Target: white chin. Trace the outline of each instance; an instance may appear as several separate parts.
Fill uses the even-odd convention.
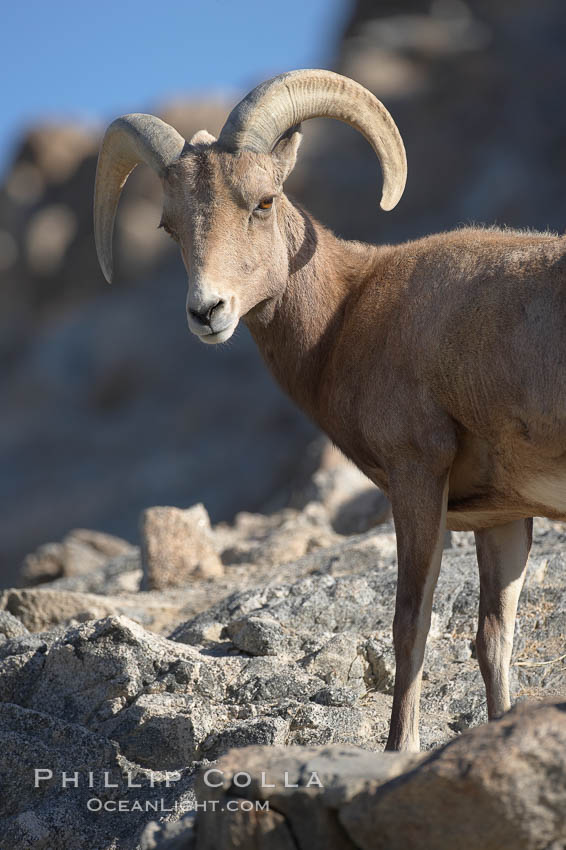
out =
[[[213,333],[205,335],[199,335],[199,338],[203,343],[212,345],[226,342],[232,336],[237,325],[237,323],[217,333]]]

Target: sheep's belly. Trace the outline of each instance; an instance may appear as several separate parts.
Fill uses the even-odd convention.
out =
[[[498,505],[491,506],[486,502],[484,508],[479,504],[465,508],[460,506],[447,512],[447,528],[454,531],[476,531],[482,529],[501,525],[535,515],[532,511],[513,506],[505,507]]]

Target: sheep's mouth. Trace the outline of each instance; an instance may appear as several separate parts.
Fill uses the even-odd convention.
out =
[[[196,334],[203,343],[210,344],[220,344],[227,341],[232,335],[237,326],[237,322],[233,322],[223,328],[216,330],[209,330],[209,332],[199,333]]]

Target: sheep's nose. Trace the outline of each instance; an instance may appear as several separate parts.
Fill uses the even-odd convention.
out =
[[[224,305],[225,301],[221,299],[200,310],[189,309],[189,313],[196,321],[201,324],[210,326],[214,312],[220,309]]]

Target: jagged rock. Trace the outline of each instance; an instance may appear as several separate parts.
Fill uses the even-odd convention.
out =
[[[119,741],[123,750],[130,758],[142,766],[158,770],[177,770],[193,763],[200,757],[203,745],[214,728],[227,719],[225,709],[217,710],[210,700],[197,692],[196,696],[183,689],[181,693],[158,692],[141,693],[133,698],[130,705],[127,700],[110,706],[110,710],[116,711],[115,717],[104,724],[105,733],[111,738]],[[176,684],[181,683],[183,674],[188,676],[180,663],[175,674]]]
[[[0,610],[0,642],[20,637],[27,634],[28,630],[23,623],[8,610]]]
[[[349,688],[337,686],[327,686],[319,691],[311,697],[311,701],[326,706],[352,706],[356,701],[357,697],[357,693]]]
[[[5,703],[0,705],[0,782],[2,789],[0,808],[0,830],[2,846],[14,850],[44,847],[50,850],[70,850],[81,847],[102,848],[106,850],[134,850],[139,846],[139,834],[155,809],[150,805],[162,798],[165,808],[191,796],[192,776],[186,773],[167,786],[167,776],[163,773],[151,772],[124,758],[116,742],[91,732],[77,724],[68,723],[42,712]],[[126,811],[116,810],[121,800],[130,802]],[[70,779],[63,788],[64,774]]]
[[[304,656],[300,662],[304,669],[320,677],[329,685],[346,685],[358,693],[365,691],[365,682],[367,663],[362,654],[362,648],[359,634],[347,631],[332,636],[317,650]]]
[[[281,647],[281,655],[298,659],[319,651],[331,641],[336,645],[336,652],[329,650],[330,656],[325,668],[330,669],[335,662],[337,675],[354,663],[357,656],[358,633],[369,635],[376,631],[389,633],[392,618],[391,599],[394,594],[395,570],[391,567],[352,576],[312,575],[288,585],[270,585],[237,593],[220,602],[177,629],[172,635],[172,639],[199,646],[214,645],[218,641],[210,640],[209,635],[220,634],[242,634],[244,629],[258,631],[260,620],[264,620],[266,634],[277,627],[288,636]],[[325,558],[320,554],[318,560],[327,564],[333,558],[327,554]],[[252,647],[250,642],[246,651],[250,651]],[[356,553],[351,553],[354,562]],[[343,654],[348,644],[348,653]]]
[[[221,730],[210,735],[203,744],[203,754],[208,759],[216,759],[233,746],[240,748],[251,744],[260,743],[265,746],[282,745],[289,739],[289,721],[287,717],[253,717],[231,722]]]
[[[2,684],[0,698],[86,727],[99,734],[109,735],[138,762],[155,769],[180,768],[195,760],[201,745],[219,719],[215,714],[227,715],[222,705],[223,669],[217,662],[209,664],[196,651],[148,633],[128,619],[109,617],[55,634],[47,633],[37,637],[35,644],[25,639],[1,645]]]
[[[227,565],[245,563],[278,567],[285,563],[293,561],[317,549],[328,547],[340,539],[331,528],[328,515],[323,506],[313,502],[308,504],[300,511],[290,508],[285,509],[268,516],[243,512],[237,514],[232,525],[223,523],[216,526],[214,531],[217,545],[222,551],[222,562]]]
[[[266,617],[255,617],[251,616],[231,621],[221,635],[228,637],[237,648],[254,656],[275,656],[279,654],[285,655],[292,651],[293,641],[293,636],[288,634],[277,621]]]
[[[244,630],[244,621],[249,618],[270,619],[265,628],[274,628],[273,621],[279,624],[287,640],[294,635],[298,641],[295,658],[318,649],[337,631],[389,628],[392,615],[391,601],[395,592],[396,573],[389,533],[372,533],[338,543],[328,548],[318,549],[280,570],[288,575],[288,584],[276,584],[278,573],[271,574],[271,582],[257,583],[249,589],[231,595],[188,622],[173,633],[173,639],[204,646],[217,643],[223,628],[239,620],[239,626],[230,625],[230,629]],[[252,625],[257,631],[258,625],[256,619]],[[290,640],[289,649],[294,645]]]
[[[103,566],[112,558],[135,555],[137,549],[126,541],[112,535],[85,529],[76,529],[68,534],[61,543],[52,543],[44,544],[25,558],[22,570],[22,579],[29,585],[50,581],[62,577],[72,577],[86,575]]]
[[[122,614],[158,633],[169,634],[172,628],[186,622],[187,617],[205,609],[212,603],[223,597],[238,585],[234,581],[218,587],[207,581],[200,582],[196,586],[159,591],[141,591],[133,592],[139,583],[141,571],[128,569],[115,559],[89,576],[87,582],[83,576],[60,579],[38,588],[22,589],[9,589],[0,593],[0,616],[4,610],[9,612],[31,631],[41,631],[60,624],[65,625],[74,624],[112,614]],[[93,592],[85,592],[73,588],[87,588]]]
[[[210,758],[241,742],[282,742],[289,733],[291,710],[288,703],[296,706],[322,687],[323,681],[281,661],[250,660],[233,656],[209,657],[192,648],[151,634],[128,619],[112,617],[53,633],[49,632],[13,640],[0,646],[0,699],[83,725],[97,733],[107,735],[119,742],[124,752],[140,763],[157,769],[181,767],[205,755]],[[278,701],[287,701],[288,708],[278,705]]]
[[[106,599],[99,596],[54,591],[49,589],[15,589],[4,591],[0,594],[0,609],[4,609],[13,615],[29,630],[33,632],[40,632],[58,624],[72,620],[81,621],[103,617],[111,613],[117,613],[116,607]]]
[[[129,554],[113,557],[108,560],[84,573],[58,578],[51,581],[47,584],[48,589],[62,591],[73,591],[111,595],[137,591],[140,587],[142,579],[141,556],[138,547],[132,547],[133,551]]]
[[[223,575],[223,567],[215,548],[208,514],[202,504],[198,504],[186,510],[170,507],[152,507],[143,512],[140,526],[142,547],[142,564],[144,575],[143,585],[145,589],[160,589],[182,585],[195,576],[201,578],[211,578]]]
[[[118,598],[92,594],[47,588],[34,588],[32,589],[10,589],[0,593],[0,610],[10,611],[30,632],[41,632],[59,624],[66,624],[99,619],[106,616],[124,614],[146,625],[152,623],[151,616],[136,597]]]
[[[100,553],[110,559],[118,556],[136,554],[137,548],[127,541],[114,535],[89,529],[75,529],[65,538],[65,542],[71,540],[82,543]]]

